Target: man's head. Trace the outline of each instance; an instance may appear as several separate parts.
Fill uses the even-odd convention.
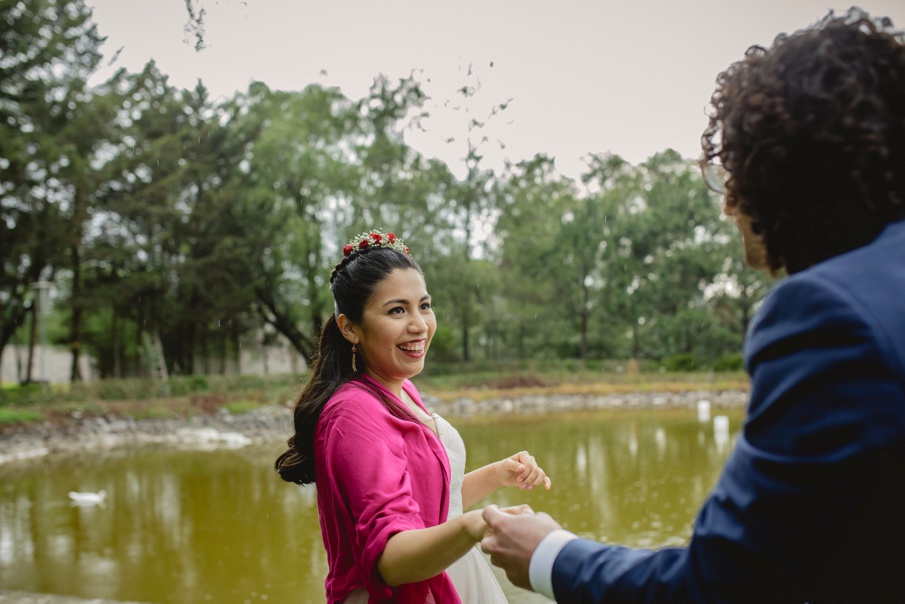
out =
[[[870,242],[890,222],[905,217],[905,39],[888,20],[876,20],[853,8],[843,18],[831,14],[811,28],[776,38],[771,48],[751,47],[744,58],[719,75],[712,99],[710,124],[702,137],[705,161],[720,162],[727,172],[726,212],[750,220],[751,237],[763,238],[766,266],[775,272],[785,267],[791,273]]]

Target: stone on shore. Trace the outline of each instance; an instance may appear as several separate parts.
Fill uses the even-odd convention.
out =
[[[0,464],[25,460],[50,454],[78,452],[141,445],[158,445],[198,449],[223,448],[239,448],[255,442],[269,442],[288,439],[292,432],[292,412],[287,406],[267,406],[236,415],[224,409],[212,414],[186,419],[142,419],[107,417],[75,418],[63,425],[47,422],[27,426],[0,434]],[[475,401],[467,398],[446,402],[424,392],[423,399],[427,408],[447,418],[520,414],[534,414],[605,409],[687,408],[694,410],[702,396],[700,391],[674,392],[650,392],[609,395],[532,394]],[[739,391],[706,392],[706,397],[715,408],[743,406],[747,400],[747,392]]]

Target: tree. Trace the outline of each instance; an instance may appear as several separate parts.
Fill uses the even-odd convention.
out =
[[[463,362],[471,360],[471,335],[474,328],[480,325],[480,317],[495,315],[494,293],[491,285],[496,282],[484,266],[471,266],[474,262],[489,256],[492,239],[493,225],[497,220],[499,212],[494,191],[496,176],[493,171],[484,168],[483,163],[486,146],[491,143],[485,129],[488,123],[498,119],[507,108],[512,99],[492,105],[485,115],[478,117],[477,99],[483,84],[470,63],[467,69],[465,82],[454,92],[453,109],[463,113],[465,153],[461,159],[465,170],[464,176],[449,188],[443,214],[451,228],[449,250],[456,254],[448,259],[458,279],[455,289],[450,290],[450,310],[447,316],[458,324]],[[447,143],[458,143],[454,136]],[[498,331],[495,324],[492,328],[493,334]],[[506,146],[500,141],[496,141],[502,147]]]
[[[155,371],[162,372],[174,369],[179,358],[179,368],[185,370],[185,358],[166,333],[177,333],[180,315],[187,311],[178,296],[182,269],[187,252],[185,223],[190,220],[193,206],[187,194],[190,180],[190,164],[184,156],[192,145],[199,145],[198,122],[192,120],[193,107],[187,93],[174,89],[152,61],[140,72],[118,82],[115,92],[123,101],[115,123],[120,132],[107,149],[109,177],[98,190],[98,209],[90,249],[90,269],[86,277],[92,297],[84,302],[95,313],[110,313],[112,334],[96,333],[87,341],[101,358],[110,358],[121,372],[125,362],[122,352],[127,346],[124,336],[134,338],[128,347],[133,351],[132,371],[142,374],[155,358]],[[102,376],[114,374],[114,366],[101,367]],[[164,342],[168,339],[170,354],[164,352]]]
[[[732,328],[713,314],[713,290],[711,285],[724,269],[727,256],[735,252],[728,247],[732,241],[726,223],[692,164],[673,151],[668,150],[657,154],[622,178],[622,184],[611,191],[601,184],[604,199],[613,191],[621,190],[614,214],[608,222],[607,254],[612,260],[605,267],[606,290],[604,304],[621,319],[631,340],[630,353],[632,357],[661,359],[672,355],[683,354],[705,359],[711,359],[737,347],[730,334]],[[605,163],[596,165],[588,175],[604,184]]]
[[[565,327],[573,321],[562,300],[576,284],[563,277],[565,260],[571,243],[562,239],[563,222],[575,202],[573,186],[556,173],[553,159],[539,155],[532,159],[512,166],[499,188],[501,214],[495,231],[501,242],[499,263],[506,300],[506,339],[518,358],[545,356],[549,358],[564,352],[563,336],[571,331]]]
[[[0,216],[0,353],[23,321],[30,284],[39,280],[52,280],[60,267],[72,261],[73,230],[84,216],[86,188],[81,181],[79,149],[72,147],[74,130],[81,130],[91,145],[90,119],[94,106],[85,82],[99,61],[98,47],[101,41],[90,18],[91,13],[80,0],[36,0],[28,3],[3,0],[0,4],[0,19],[4,24],[0,39],[3,60],[0,70],[0,180],[3,189]],[[66,130],[62,137],[71,144],[60,145],[59,128]]]
[[[255,83],[236,102],[241,109],[230,122],[230,127],[251,134],[242,166],[244,185],[234,201],[233,216],[242,226],[242,235],[250,254],[248,258],[257,311],[262,320],[284,336],[299,353],[308,359],[315,349],[317,333],[328,309],[332,312],[327,286],[331,258],[325,257],[325,247],[338,250],[348,222],[350,202],[358,185],[358,172],[354,166],[355,143],[360,128],[358,108],[337,90],[311,86],[300,92],[272,91],[263,84]]]

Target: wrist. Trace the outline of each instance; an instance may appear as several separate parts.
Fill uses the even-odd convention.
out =
[[[482,510],[473,510],[464,513],[459,517],[462,522],[463,533],[469,541],[471,546],[483,540],[486,525],[482,515]]]
[[[505,465],[508,459],[504,459],[494,463],[493,466],[494,489],[506,486],[506,472]]]

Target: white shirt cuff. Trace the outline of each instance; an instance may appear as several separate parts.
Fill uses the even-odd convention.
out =
[[[534,591],[551,599],[555,600],[552,584],[552,571],[555,560],[561,550],[569,541],[578,538],[575,534],[560,528],[548,534],[539,544],[533,553],[529,565],[529,580]]]

